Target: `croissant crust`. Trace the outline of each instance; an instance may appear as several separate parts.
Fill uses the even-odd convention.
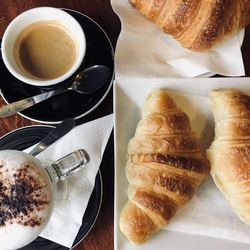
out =
[[[209,172],[209,166],[207,161],[203,156],[200,149],[197,137],[192,130],[189,118],[175,103],[165,91],[161,90],[153,90],[146,99],[143,110],[143,118],[138,124],[135,135],[130,141],[128,145],[128,152],[126,166],[126,175],[129,183],[128,194],[129,199],[121,212],[120,221],[120,228],[129,240],[137,244],[142,243],[148,239],[151,235],[166,225],[181,207],[191,200],[197,188]]]
[[[207,152],[207,156],[211,165],[211,174],[217,186],[224,195],[235,212],[243,222],[250,224],[250,97],[244,93],[240,91],[232,89],[224,89],[220,90],[215,90],[210,93],[215,122],[215,138]]]
[[[250,22],[250,0],[212,0],[208,1],[202,0],[190,0],[186,1],[180,0],[129,0],[132,6],[140,11],[145,16],[159,26],[159,28],[179,41],[183,47],[197,51],[202,51],[210,48],[224,38],[232,35],[242,28],[246,27]]]

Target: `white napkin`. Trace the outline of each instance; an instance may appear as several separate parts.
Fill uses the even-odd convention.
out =
[[[199,188],[196,195],[192,201],[176,215],[167,227],[164,228],[167,230],[171,230],[189,233],[193,234],[210,236],[214,237],[243,242],[246,243],[250,243],[250,226],[240,221],[238,217],[232,210],[229,204],[225,199],[223,195],[219,191],[215,185],[211,177],[209,177]]]
[[[187,206],[180,210],[177,214],[165,228],[165,229],[194,234],[203,235],[250,243],[250,227],[241,221],[238,217],[232,210],[229,204],[218,189],[210,176],[200,187],[199,187],[195,196],[191,202]],[[181,108],[187,112],[190,118],[194,130],[201,138],[201,145],[203,150],[207,149],[211,143],[214,137],[213,133],[214,127],[213,117],[211,111],[211,107],[209,98],[205,97],[185,94],[181,94],[176,92],[169,92],[170,94]]]
[[[207,77],[216,74],[228,76],[241,76],[245,75],[244,66],[241,51],[241,44],[243,40],[244,34],[243,30],[236,35],[222,42],[206,52],[195,52],[185,49],[175,40],[161,31],[156,25],[147,19],[129,4],[128,0],[111,0],[112,7],[120,18],[122,26],[121,32],[116,47],[115,59],[116,73],[116,79],[124,78],[143,79],[145,78],[150,79],[168,77],[176,78],[183,77]]]
[[[68,133],[36,157],[42,161],[52,162],[78,149],[85,149],[89,156],[90,160],[86,167],[81,170],[74,175],[68,177],[66,182],[59,186],[59,192],[56,199],[52,216],[47,226],[40,236],[67,247],[71,247],[81,226],[84,213],[95,184],[95,177],[98,172],[104,151],[113,127],[113,115],[109,115],[102,118],[77,126]]]

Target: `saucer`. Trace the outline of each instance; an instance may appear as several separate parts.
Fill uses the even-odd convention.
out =
[[[0,138],[0,150],[9,149],[23,150],[41,141],[53,128],[52,126],[38,125],[33,125],[20,128],[12,131]],[[95,186],[91,196],[89,202],[82,220],[82,224],[77,235],[73,244],[72,248],[78,244],[88,234],[95,222],[99,213],[101,205],[103,189],[102,183],[102,179],[100,169],[96,177]],[[39,237],[28,245],[20,249],[25,250],[65,250],[69,248],[67,248],[56,243],[50,241],[41,237]]]
[[[101,89],[91,94],[81,94],[76,92],[70,91],[51,98],[23,111],[19,112],[19,114],[26,118],[37,122],[51,124],[56,124],[67,118],[72,117],[76,119],[83,117],[95,109],[105,98],[111,88],[114,76],[114,51],[111,43],[107,35],[101,27],[93,20],[87,16],[73,10],[63,9],[75,18],[79,22],[85,33],[86,39],[86,53],[83,64],[81,65],[80,69],[86,68],[93,65],[100,64],[108,66],[112,73],[109,78]],[[10,103],[42,93],[51,89],[48,87],[34,87],[28,84],[22,82],[12,76],[5,66],[1,58],[0,59],[1,82],[0,84],[1,94],[6,103]],[[72,77],[64,82],[55,86],[62,86],[70,82],[68,81],[76,75],[76,72]]]

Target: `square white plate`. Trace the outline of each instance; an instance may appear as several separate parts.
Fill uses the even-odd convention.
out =
[[[119,218],[121,210],[127,199],[127,187],[128,185],[125,173],[125,162],[128,142],[133,136],[138,122],[141,118],[141,108],[150,89],[155,88],[162,88],[167,89],[185,94],[189,94],[196,95],[200,110],[207,106],[203,103],[199,103],[199,99],[208,100],[200,97],[207,97],[209,89],[221,88],[225,87],[228,88],[233,87],[244,91],[250,94],[250,78],[207,78],[205,79],[175,79],[139,80],[124,80],[120,79],[115,81],[114,96],[115,128],[114,127],[115,139],[115,207],[114,230],[114,240],[115,250],[175,250],[194,250],[198,249],[209,250],[211,249],[216,250],[250,250],[250,244],[213,237],[195,234],[191,234],[168,230],[161,230],[148,241],[144,244],[139,246],[131,245],[119,230]],[[207,138],[212,139],[213,132]],[[184,111],[188,113],[183,105]],[[210,142],[207,142],[206,148]],[[212,114],[209,110],[207,113]]]

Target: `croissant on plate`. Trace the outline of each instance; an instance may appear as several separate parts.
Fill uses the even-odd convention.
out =
[[[180,42],[183,47],[197,51],[205,51],[224,38],[235,34],[238,30],[247,26],[250,22],[250,0],[190,0],[186,1],[182,0],[129,0],[132,6],[139,10],[142,14],[155,23],[165,32],[173,37]]]
[[[219,189],[221,191],[241,220],[250,225],[250,97],[241,91],[232,89],[222,89],[220,90],[213,90],[210,94],[215,123],[215,138],[207,152],[207,156],[211,165],[211,174],[215,183]]]
[[[197,188],[209,172],[209,164],[201,152],[198,140],[192,129],[188,115],[181,110],[175,103],[173,99],[163,90],[156,90],[150,92],[145,101],[143,112],[143,117],[137,126],[135,136],[129,141],[126,168],[126,173],[129,184],[128,193],[128,200],[123,209],[120,216],[120,228],[124,235],[132,242],[139,244],[144,242],[154,233],[166,225],[176,213],[178,209],[182,208],[185,204],[191,200]]]

